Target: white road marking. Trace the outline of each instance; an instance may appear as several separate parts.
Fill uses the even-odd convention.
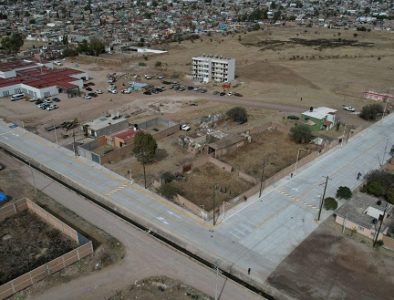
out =
[[[160,217],[156,217],[156,219],[157,219],[163,223],[167,225],[170,224],[164,219],[166,218]]]

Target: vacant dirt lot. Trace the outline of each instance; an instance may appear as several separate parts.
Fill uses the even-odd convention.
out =
[[[185,176],[185,181],[177,181],[173,184],[181,190],[180,194],[192,202],[208,211],[213,208],[214,200],[215,199],[216,206],[219,206],[222,202],[230,200],[245,191],[251,188],[253,185],[237,177],[232,173],[225,172],[211,163],[208,163],[200,167],[195,168],[191,173]]]
[[[383,249],[375,250],[363,240],[359,240],[341,234],[340,226],[335,223],[334,218],[329,218],[289,255],[269,277],[268,282],[285,293],[297,299],[363,299],[367,300],[374,299],[392,299],[394,292],[394,254]]]
[[[11,158],[0,150],[0,162],[7,167],[0,172],[0,190],[2,190],[11,197],[11,201],[25,197],[28,197],[55,216],[79,231],[93,242],[95,252],[93,257],[87,257],[76,263],[50,276],[36,284],[16,294],[13,298],[18,299],[22,299],[30,294],[39,294],[44,290],[59,283],[66,282],[120,261],[125,254],[125,250],[122,244],[117,240],[102,230],[87,222],[76,214],[67,209],[40,191],[35,192],[35,188],[20,177],[19,172],[23,172],[21,163]],[[27,171],[26,176],[31,176],[31,172]],[[0,255],[4,258],[7,256]],[[4,236],[0,235],[0,239]],[[0,268],[0,272],[4,269]]]
[[[220,158],[234,167],[258,179],[261,177],[263,161],[266,160],[265,175],[265,179],[273,175],[277,172],[292,164],[296,161],[298,150],[301,149],[299,159],[310,153],[315,147],[311,145],[299,145],[293,142],[286,133],[277,130],[269,131],[267,130],[260,134],[252,135],[252,143],[247,144],[238,151]]]
[[[0,284],[5,283],[70,251],[78,246],[76,242],[63,235],[60,231],[54,229],[35,215],[24,211],[16,215],[6,219],[0,223],[0,271]]]
[[[180,282],[167,277],[152,277],[136,282],[128,289],[116,292],[117,293],[107,300],[120,300],[133,299],[154,300],[158,299],[169,300],[197,300],[195,299],[204,300],[208,300],[212,298],[195,289]]]

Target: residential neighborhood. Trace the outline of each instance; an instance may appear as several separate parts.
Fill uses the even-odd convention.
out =
[[[392,1],[280,1],[206,0],[100,1],[58,0],[0,1],[0,299],[175,299],[251,299],[392,299],[394,270],[394,90],[393,84],[394,8]]]

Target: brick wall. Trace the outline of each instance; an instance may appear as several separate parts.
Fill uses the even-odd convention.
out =
[[[174,199],[173,201],[179,205],[187,209],[196,215],[200,217],[205,220],[209,219],[208,218],[208,212],[203,209],[185,198],[180,195],[177,195]]]
[[[15,293],[31,285],[60,270],[93,253],[93,246],[91,241],[87,241],[86,243],[67,253],[16,278],[0,286],[0,300],[9,297]],[[77,231],[66,224],[39,206],[35,203],[28,199],[22,199],[6,205],[0,208],[0,221],[12,216],[27,209],[31,212],[35,214],[44,221],[75,241],[80,244],[79,235]]]

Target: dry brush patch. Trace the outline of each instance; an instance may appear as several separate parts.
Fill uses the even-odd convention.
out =
[[[213,208],[214,200],[217,208],[222,202],[230,200],[249,189],[254,185],[236,176],[236,174],[227,172],[222,170],[211,163],[208,163],[200,167],[193,169],[191,173],[186,175],[184,181],[177,181],[173,184],[180,190],[180,194],[195,204],[202,207],[207,211],[209,211]]]
[[[68,238],[59,231],[50,226],[35,215],[26,211],[22,212],[9,218],[0,223],[0,285],[5,283],[54,259],[74,249],[78,246],[76,242]]]

